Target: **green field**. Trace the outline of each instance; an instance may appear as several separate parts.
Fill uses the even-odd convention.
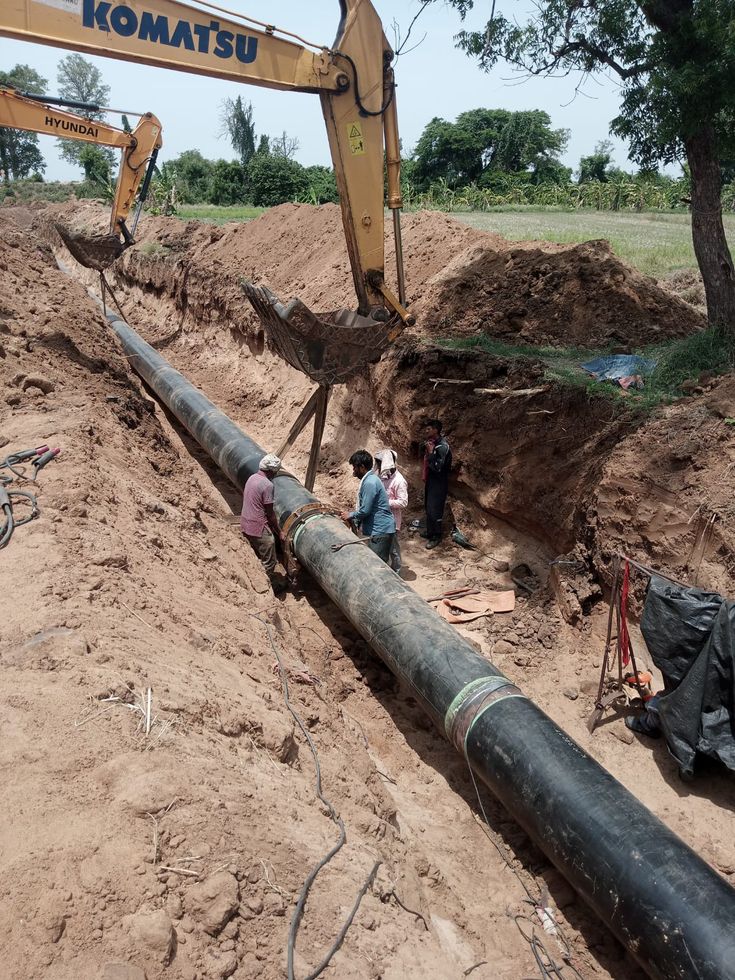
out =
[[[177,208],[176,217],[185,220],[195,220],[220,224],[231,221],[248,221],[258,217],[264,212],[265,208],[244,205],[227,207],[207,204],[180,204]]]
[[[684,269],[697,268],[691,241],[690,216],[686,213],[641,213],[585,211],[524,210],[501,210],[492,212],[452,213],[452,218],[480,229],[496,232],[513,241],[537,239],[561,243],[579,242],[595,239],[608,239],[617,255],[632,264],[645,274],[660,277]],[[245,206],[221,207],[210,205],[179,205],[178,216],[185,220],[192,219],[220,224],[227,221],[250,220],[260,215],[265,209]],[[726,215],[725,220],[726,227],[735,242],[735,215]]]
[[[617,255],[648,275],[659,277],[684,269],[697,268],[691,240],[690,214],[580,211],[570,212],[523,211],[500,211],[496,212],[453,213],[453,217],[479,229],[496,232],[513,241],[537,239],[558,242],[579,242],[595,239],[607,239]],[[735,243],[735,215],[725,215],[725,224],[729,237]]]

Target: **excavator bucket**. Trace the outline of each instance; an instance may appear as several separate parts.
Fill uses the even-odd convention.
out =
[[[127,245],[114,234],[109,234],[86,236],[71,231],[60,223],[55,223],[55,227],[62,240],[73,257],[83,266],[101,272],[107,269],[124,251]]]
[[[315,314],[298,299],[293,299],[287,304],[282,304],[272,292],[264,287],[243,280],[242,288],[263,324],[270,346],[288,363],[320,385],[329,386],[341,383],[365,368],[367,364],[377,362],[386,348],[397,338],[403,328],[400,318],[394,315],[383,320],[365,316],[346,310],[325,314]]]

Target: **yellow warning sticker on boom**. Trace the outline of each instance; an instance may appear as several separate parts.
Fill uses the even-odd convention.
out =
[[[347,124],[347,130],[350,148],[352,155],[362,155],[366,153],[362,130],[362,124],[359,122],[351,122]]]

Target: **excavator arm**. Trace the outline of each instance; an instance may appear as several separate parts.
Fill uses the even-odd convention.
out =
[[[267,87],[320,94],[338,188],[359,313],[366,317],[386,307],[404,323],[412,320],[406,312],[400,242],[399,149],[391,50],[370,0],[339,0],[341,18],[333,46],[318,46],[290,33],[200,0],[197,6],[170,0],[4,0],[0,4],[0,35],[89,53]],[[393,209],[398,267],[398,298],[384,283],[384,146],[388,154],[389,206]]]
[[[155,161],[156,154],[162,145],[160,122],[152,113],[144,114],[133,131],[129,133],[97,120],[83,117],[48,104],[39,97],[30,97],[8,87],[0,87],[0,126],[73,139],[97,145],[121,148],[121,159],[110,221],[110,233],[119,243],[117,254],[133,240],[126,223],[139,188]]]

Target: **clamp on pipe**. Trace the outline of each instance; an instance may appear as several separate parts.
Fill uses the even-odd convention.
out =
[[[465,686],[454,698],[445,715],[445,732],[449,741],[466,757],[466,742],[472,728],[481,715],[494,704],[507,698],[527,698],[518,687],[501,674],[497,674],[476,679]]]
[[[301,506],[292,512],[285,520],[282,529],[282,538],[285,555],[284,555],[287,573],[290,579],[297,573],[300,567],[294,548],[298,533],[308,522],[319,517],[333,516],[338,518],[338,513],[332,508],[327,507],[320,502],[312,502]]]

